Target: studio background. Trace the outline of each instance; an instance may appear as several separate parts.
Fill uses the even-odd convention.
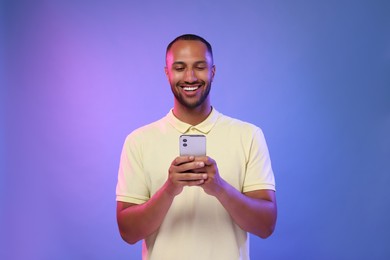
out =
[[[179,34],[194,33],[203,36],[212,43],[217,71],[211,92],[213,105],[222,113],[256,124],[263,129],[268,143],[276,179],[279,214],[275,233],[265,240],[251,236],[251,259],[389,259],[390,209],[390,1],[309,1],[225,1],[221,0],[177,1],[16,1],[0,1],[0,82],[1,86],[0,179],[0,259],[141,259],[141,243],[131,246],[122,241],[117,230],[115,214],[115,189],[120,154],[124,138],[134,129],[164,116],[173,105],[173,98],[164,73],[166,45]]]

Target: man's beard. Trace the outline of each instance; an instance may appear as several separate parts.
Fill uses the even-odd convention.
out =
[[[204,94],[203,92],[202,94],[199,100],[198,100],[194,103],[190,103],[185,100],[180,94],[180,92],[176,92],[172,87],[171,89],[176,99],[177,100],[178,100],[180,104],[189,109],[193,109],[201,105],[207,98],[210,92],[211,88],[211,81],[206,87]],[[202,81],[203,85],[202,88],[204,85],[204,81],[203,83]]]

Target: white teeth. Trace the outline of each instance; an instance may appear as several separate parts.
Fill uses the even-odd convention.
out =
[[[184,87],[183,89],[186,91],[193,91],[199,88],[197,87]]]

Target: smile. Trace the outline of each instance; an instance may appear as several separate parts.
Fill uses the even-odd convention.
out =
[[[186,86],[188,87],[183,87],[182,86],[183,90],[188,91],[193,91],[197,90],[200,86],[191,86],[193,87]]]

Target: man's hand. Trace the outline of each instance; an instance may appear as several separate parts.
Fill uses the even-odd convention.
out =
[[[196,156],[195,161],[200,162],[204,164],[204,167],[199,168],[194,170],[197,174],[206,175],[207,177],[204,182],[205,183],[200,184],[206,193],[213,196],[217,196],[217,194],[223,191],[223,186],[227,183],[223,180],[219,174],[218,168],[216,162],[212,158],[205,156],[203,157],[197,157]]]
[[[175,158],[171,165],[169,169],[169,174],[168,179],[166,183],[167,192],[174,196],[180,194],[184,186],[198,186],[203,184],[208,177],[206,173],[200,174],[195,172],[199,172],[199,169],[204,169],[205,165],[204,161],[200,161],[196,160],[194,156],[183,156]]]

